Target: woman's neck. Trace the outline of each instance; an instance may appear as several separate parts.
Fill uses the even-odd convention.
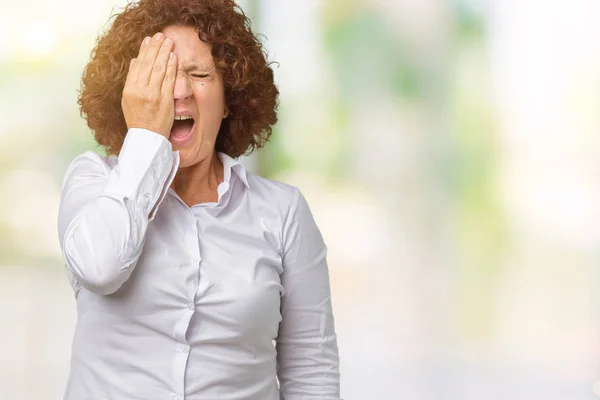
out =
[[[223,166],[215,150],[209,157],[189,167],[179,169],[173,181],[171,187],[188,206],[205,202],[218,202],[218,197],[217,188],[223,180]]]

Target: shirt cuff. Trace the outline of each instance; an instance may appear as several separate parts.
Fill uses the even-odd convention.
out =
[[[151,220],[155,214],[159,203],[165,196],[178,168],[179,162],[179,152],[173,152],[171,144],[166,137],[151,131],[140,128],[130,128],[126,136],[123,145],[118,157],[118,174],[112,174],[111,178],[118,182],[109,182],[103,194],[109,197],[114,197],[131,201]]]

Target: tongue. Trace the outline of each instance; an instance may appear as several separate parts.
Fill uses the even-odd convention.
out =
[[[183,137],[188,135],[191,130],[194,123],[194,121],[190,119],[188,120],[175,120],[171,129],[170,135],[176,137]]]

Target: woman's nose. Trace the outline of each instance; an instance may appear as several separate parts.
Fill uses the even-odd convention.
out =
[[[181,74],[176,77],[174,88],[174,99],[181,100],[191,96],[192,92],[190,85],[186,76]]]

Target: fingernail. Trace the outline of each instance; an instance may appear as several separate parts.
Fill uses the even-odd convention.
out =
[[[166,38],[164,42],[163,43],[164,46],[167,46],[171,44],[171,40],[170,38]]]
[[[162,39],[163,38],[163,34],[160,32],[159,32],[154,35],[154,39],[158,41]]]
[[[146,37],[144,40],[144,44],[147,45],[150,43],[150,37]]]

